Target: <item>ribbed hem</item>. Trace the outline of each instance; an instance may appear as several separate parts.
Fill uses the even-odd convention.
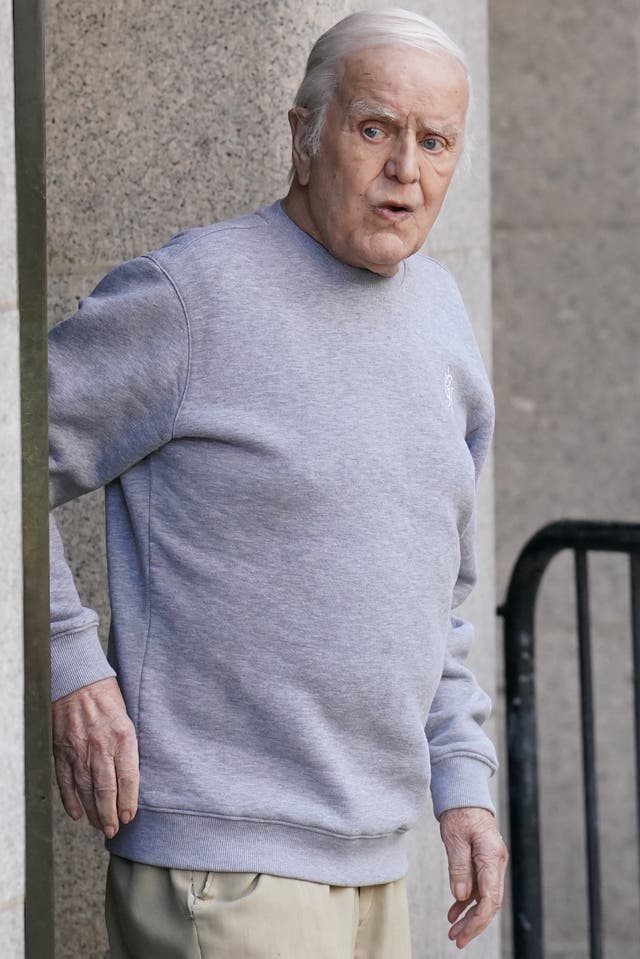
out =
[[[479,807],[489,809],[495,816],[495,808],[490,796],[488,781],[494,770],[487,763],[469,756],[455,756],[432,764],[431,773],[431,792],[435,817],[439,819],[443,812],[449,809],[464,807]]]
[[[369,885],[389,882],[404,877],[409,869],[402,830],[377,838],[350,838],[290,824],[153,810],[142,806],[130,824],[121,826],[117,835],[104,843],[110,852],[134,861],[171,868],[205,871],[258,872],[335,885]]]
[[[96,625],[70,633],[62,633],[51,638],[51,678],[52,702],[82,687],[106,678],[113,677],[116,673],[109,664],[101,646]]]

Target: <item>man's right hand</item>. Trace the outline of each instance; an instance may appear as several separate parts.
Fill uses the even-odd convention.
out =
[[[127,714],[123,698],[115,678],[108,678],[81,688],[54,702],[52,706],[53,742],[56,776],[65,812],[75,820],[81,819],[84,808],[90,823],[111,839],[118,831],[120,822],[127,823],[135,816],[137,809],[139,781],[139,767],[137,741],[133,724]]]

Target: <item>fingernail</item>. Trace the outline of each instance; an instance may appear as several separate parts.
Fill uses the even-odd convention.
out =
[[[458,882],[454,884],[454,888],[453,890],[456,900],[461,901],[465,900],[468,897],[467,886],[464,882]]]
[[[131,820],[131,813],[127,810],[123,811],[120,817],[122,823],[124,824],[128,824]]]
[[[104,829],[104,833],[107,839],[112,839],[116,832],[116,829],[112,826],[105,826]]]

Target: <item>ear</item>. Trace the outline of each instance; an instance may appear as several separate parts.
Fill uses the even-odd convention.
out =
[[[306,186],[309,180],[310,170],[310,158],[305,141],[305,135],[311,111],[302,107],[294,107],[287,112],[292,136],[292,160],[300,186]]]

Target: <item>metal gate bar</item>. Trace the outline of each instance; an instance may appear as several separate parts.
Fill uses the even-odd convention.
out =
[[[583,768],[588,885],[590,949],[592,959],[602,959],[603,950],[600,865],[597,800],[596,759],[591,653],[591,636],[589,610],[589,594],[587,554],[583,548],[575,551],[575,563],[581,711]]]
[[[583,750],[583,772],[585,785],[586,835],[589,881],[590,959],[603,959],[603,929],[601,903],[591,661],[587,553],[594,550],[629,554],[631,592],[638,841],[640,853],[640,524],[566,520],[546,525],[531,538],[520,553],[513,570],[505,602],[498,610],[504,621],[509,790],[509,803],[514,957],[518,959],[544,959],[542,888],[538,795],[537,742],[535,703],[535,604],[541,580],[549,563],[558,552],[569,548],[575,552]]]
[[[638,866],[640,877],[640,552],[633,551],[630,555],[630,578],[633,662],[634,711],[636,801],[638,848],[639,861]]]

